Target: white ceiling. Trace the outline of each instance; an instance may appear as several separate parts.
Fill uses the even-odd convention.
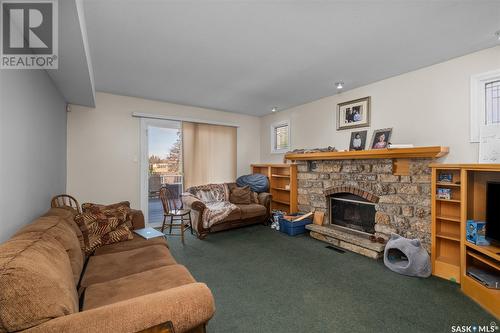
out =
[[[341,80],[345,82],[346,90],[499,44],[494,35],[495,31],[500,30],[500,1],[463,0],[459,1],[259,1],[189,1],[85,0],[84,4],[89,44],[95,79],[96,90],[190,105],[256,115],[269,114],[272,106],[284,109],[336,93],[333,83]]]

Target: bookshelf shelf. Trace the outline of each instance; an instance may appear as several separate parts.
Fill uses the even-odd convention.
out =
[[[440,187],[460,187],[460,184],[451,183],[443,182],[437,182],[436,185]]]
[[[285,205],[290,205],[290,202],[282,200],[280,200],[272,199],[272,203],[273,202]]]
[[[452,199],[443,199],[437,198],[434,200],[439,201],[441,201],[454,203],[458,203],[462,202],[460,200]]]
[[[460,223],[461,222],[460,217],[450,216],[436,216],[436,219],[447,221]]]
[[[458,234],[442,232],[440,233],[436,233],[436,237],[442,238],[458,242],[460,242],[460,235]]]

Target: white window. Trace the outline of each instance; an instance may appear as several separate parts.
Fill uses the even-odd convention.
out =
[[[271,148],[272,146],[271,153],[282,153],[287,152],[290,148],[290,126],[289,121],[282,121],[271,125]]]
[[[471,118],[470,141],[473,142],[480,142],[480,132],[482,126],[496,125],[500,125],[500,70],[484,73],[477,75],[471,77]]]
[[[486,83],[485,86],[485,101],[486,121],[486,125],[496,124],[500,124],[500,77],[498,80]]]

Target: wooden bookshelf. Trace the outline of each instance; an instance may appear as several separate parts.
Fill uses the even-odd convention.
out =
[[[475,279],[467,275],[467,269],[472,266],[496,274],[500,274],[500,244],[495,244],[484,246],[473,244],[466,240],[466,220],[473,220],[486,221],[486,184],[490,181],[500,182],[500,164],[431,164],[432,172],[432,242],[431,257],[433,269],[433,275],[460,283],[463,292],[495,316],[500,318],[500,290],[487,288]],[[451,200],[437,198],[437,188],[451,188]],[[453,178],[451,183],[439,181],[439,173],[451,173]],[[490,222],[488,223],[500,223],[500,221]]]
[[[297,164],[252,164],[252,173],[258,173],[266,175],[268,177],[270,185],[270,192],[272,196],[271,201],[271,209],[275,209],[284,211],[287,213],[295,213],[298,211],[297,204]]]

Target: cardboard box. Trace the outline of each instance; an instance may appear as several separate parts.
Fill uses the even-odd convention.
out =
[[[487,245],[491,244],[486,240],[485,236],[486,234],[486,222],[480,221],[468,220],[466,224],[466,240],[477,245]]]
[[[445,188],[438,188],[437,191],[437,198],[441,199],[450,200],[451,198],[451,189]]]

